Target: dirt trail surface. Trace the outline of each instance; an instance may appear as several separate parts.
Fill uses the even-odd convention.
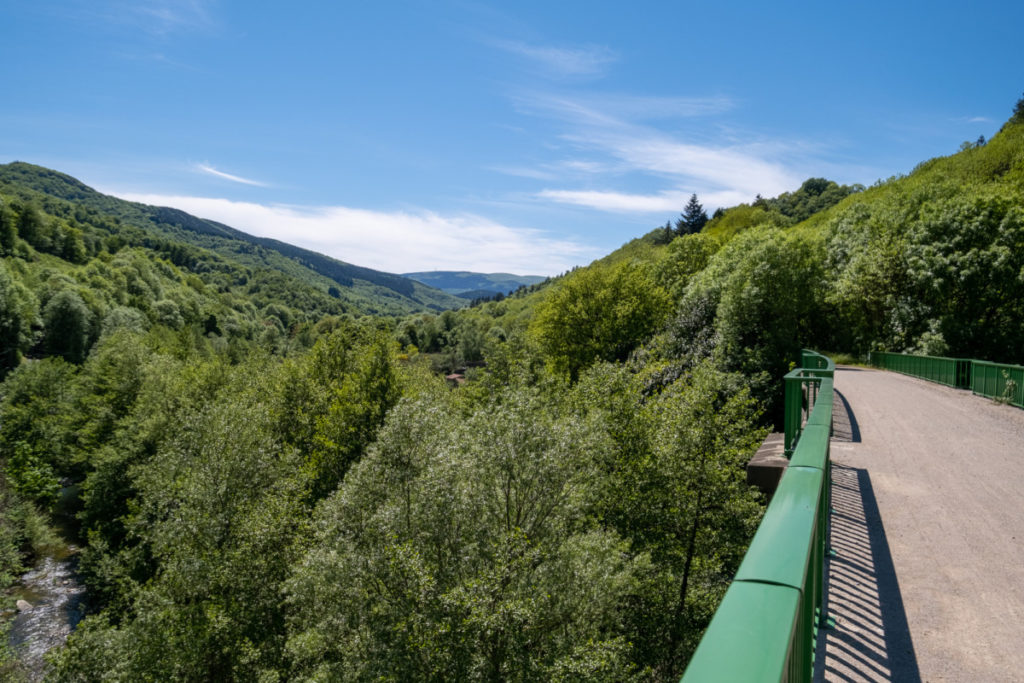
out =
[[[837,620],[836,628],[820,632],[817,679],[844,681],[1024,681],[1024,410],[998,404],[966,392],[889,372],[841,367],[835,374],[836,420],[833,444],[833,508],[831,542],[838,555],[828,563],[828,612]]]

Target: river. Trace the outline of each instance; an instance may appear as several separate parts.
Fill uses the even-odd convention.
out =
[[[85,590],[77,575],[78,557],[76,544],[66,542],[38,559],[34,567],[23,575],[19,584],[13,591],[13,597],[19,601],[20,608],[13,619],[9,635],[10,643],[17,654],[21,667],[30,682],[42,681],[45,671],[44,654],[52,648],[62,646],[71,632],[83,617]],[[64,488],[56,517],[57,531],[65,538],[73,538],[69,522],[77,494],[74,488]]]
[[[21,577],[21,585],[15,592],[15,598],[28,602],[33,607],[18,612],[11,627],[10,639],[19,659],[29,674],[29,680],[42,681],[44,664],[43,656],[51,648],[63,645],[68,636],[82,618],[82,611],[85,589],[78,581],[75,570],[78,564],[76,556],[72,554],[68,558],[46,557],[33,569]]]

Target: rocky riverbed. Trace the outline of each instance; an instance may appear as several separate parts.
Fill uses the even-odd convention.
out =
[[[42,558],[36,567],[22,576],[21,586],[15,592],[17,608],[10,631],[10,642],[30,680],[35,681],[42,680],[45,666],[44,655],[51,648],[61,646],[83,616],[84,588],[77,579],[77,556],[72,545],[65,556],[50,556]]]

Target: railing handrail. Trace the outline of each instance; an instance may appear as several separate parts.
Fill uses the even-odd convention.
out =
[[[802,351],[801,366],[812,363],[817,367],[802,367],[786,375],[801,383],[808,382],[815,387],[814,399],[809,402],[806,422],[800,419],[800,433],[796,436],[790,464],[781,480],[739,568],[683,676],[683,683],[703,681],[810,681],[813,673],[815,639],[818,627],[823,617],[824,567],[830,492],[830,440],[835,363],[815,352]],[[787,424],[792,407],[787,402]]]
[[[836,367],[834,361],[830,358],[812,350],[801,349],[801,368],[808,369],[816,369],[834,372]]]
[[[869,353],[869,363],[881,368],[962,389],[969,389],[975,394],[1006,402],[1024,409],[1024,366],[972,359],[929,356],[880,351]],[[943,369],[943,363],[955,363],[952,378],[948,368]]]
[[[927,358],[939,360],[966,361],[972,361],[973,359],[961,357],[930,356],[926,355],[887,351],[869,351],[869,357],[873,355],[882,354],[893,356],[897,356],[917,358]],[[975,362],[987,362],[985,361],[974,361]]]
[[[869,362],[874,365],[956,388],[969,388],[972,382],[973,366],[970,359],[933,356],[927,356],[890,352],[876,352],[869,353]]]
[[[973,364],[987,366],[991,366],[1008,369],[1019,369],[1024,370],[1024,366],[1011,364],[999,363],[988,361],[970,359],[966,359]]]

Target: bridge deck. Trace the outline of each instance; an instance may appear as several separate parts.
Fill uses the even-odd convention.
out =
[[[829,613],[838,621],[836,629],[821,632],[816,680],[857,681],[1024,681],[1024,411],[963,392],[889,372],[839,367],[835,376],[838,409],[832,446],[834,514],[831,541],[839,555],[829,563]]]

